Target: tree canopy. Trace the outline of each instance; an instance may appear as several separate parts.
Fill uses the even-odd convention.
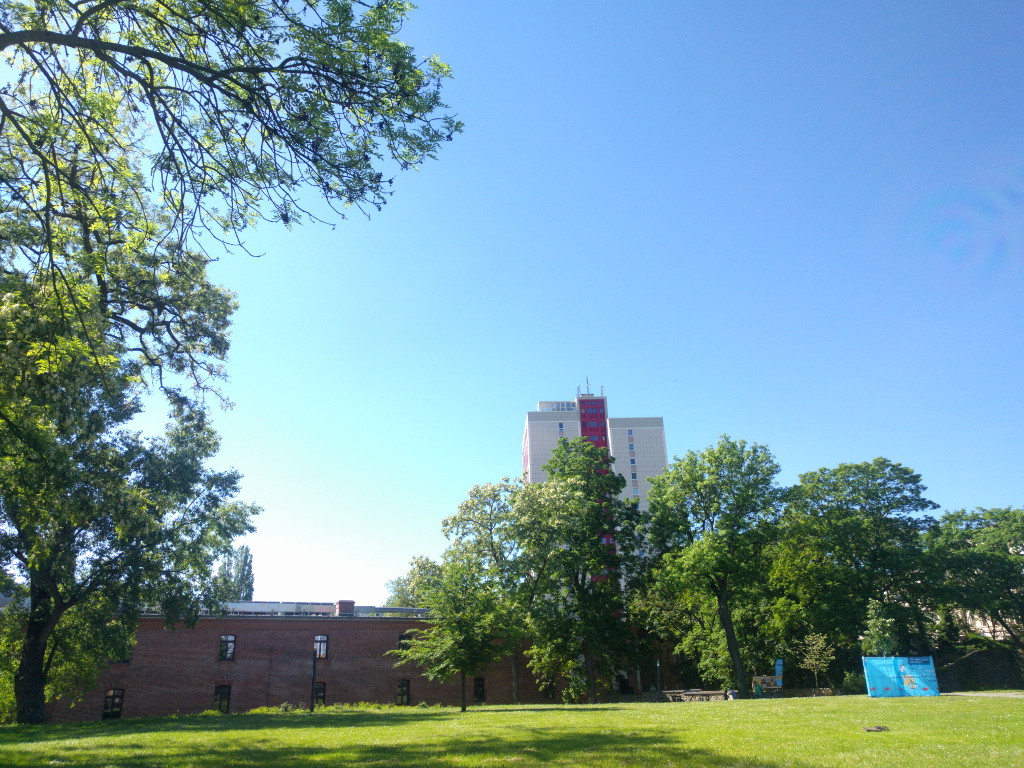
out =
[[[166,211],[172,239],[186,243],[195,228],[238,242],[240,232],[261,217],[291,224],[304,212],[299,192],[309,186],[339,212],[349,205],[377,210],[389,199],[392,171],[418,166],[462,126],[443,111],[439,90],[450,69],[433,56],[418,60],[410,47],[396,38],[412,3],[399,0],[365,3],[354,0],[240,0],[96,0],[92,2],[5,0],[0,7],[0,45],[15,80],[0,86],[0,198],[16,201],[31,198],[32,225],[47,233],[52,222],[50,196],[79,194],[86,209],[104,211],[104,201],[79,188],[74,157],[86,157],[95,173],[114,177],[124,172],[123,155],[145,148],[159,204]]]
[[[49,673],[72,659],[74,629],[113,621],[127,629],[142,605],[160,605],[169,620],[194,617],[200,606],[216,599],[213,562],[230,551],[231,538],[250,529],[254,508],[233,502],[238,473],[212,471],[205,465],[218,447],[206,411],[206,393],[219,393],[234,297],[206,277],[208,236],[244,247],[246,229],[262,218],[291,226],[307,211],[300,196],[309,187],[341,216],[344,209],[377,210],[389,197],[393,171],[416,167],[462,128],[440,101],[439,88],[449,69],[434,57],[420,60],[396,36],[411,5],[405,2],[250,0],[226,3],[209,0],[1,0],[0,47],[5,59],[0,95],[0,334],[6,350],[0,362],[0,559],[5,577],[25,592],[22,642],[15,683],[19,721],[41,722]],[[129,429],[146,387],[155,385],[167,396],[171,421],[166,436],[146,440]],[[78,648],[84,679],[114,647]],[[130,629],[111,634],[129,643]]]
[[[701,637],[705,655],[714,656],[715,637],[721,637],[732,666],[732,678],[741,696],[747,695],[745,666],[734,622],[735,607],[744,589],[764,578],[756,568],[765,540],[763,527],[776,518],[780,499],[776,478],[780,468],[769,450],[763,446],[722,436],[717,444],[697,453],[691,451],[676,461],[661,475],[653,480],[650,494],[651,516],[646,528],[647,546],[654,555],[662,554],[661,577],[678,589],[677,598],[691,605],[691,620],[684,632],[691,644]],[[718,616],[708,615],[708,607],[713,605]]]
[[[423,602],[430,612],[426,629],[410,631],[410,637],[401,648],[388,652],[401,658],[400,663],[410,662],[419,666],[429,679],[447,680],[459,674],[461,687],[461,709],[466,712],[466,694],[465,677],[479,674],[488,664],[502,653],[494,594],[483,575],[482,564],[472,549],[456,545],[447,551],[434,580],[425,588]]]

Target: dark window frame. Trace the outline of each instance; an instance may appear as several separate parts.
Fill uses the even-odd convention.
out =
[[[315,681],[314,686],[314,698],[315,706],[326,707],[325,701],[326,699],[326,683],[323,681]]]
[[[486,704],[486,687],[485,678],[481,676],[482,677],[474,677],[473,682],[473,697],[474,703],[481,704]]]
[[[223,714],[229,713],[230,709],[230,704],[231,686],[220,684],[215,686],[214,697],[214,707]]]
[[[318,659],[326,659],[328,656],[328,643],[329,639],[328,635],[314,635],[314,656]]]
[[[409,706],[411,703],[411,681],[408,679],[399,679],[396,694],[396,705],[401,706]]]
[[[218,660],[225,661],[234,661],[236,646],[236,636],[232,634],[220,635],[220,644],[218,656]]]
[[[102,719],[120,719],[123,707],[124,689],[118,688],[108,688],[105,693],[104,702],[104,706],[102,714]]]

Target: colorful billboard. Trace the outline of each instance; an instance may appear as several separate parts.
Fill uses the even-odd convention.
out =
[[[924,657],[863,657],[862,661],[865,675],[868,696],[875,697],[932,696],[939,695],[937,681],[932,656]]]

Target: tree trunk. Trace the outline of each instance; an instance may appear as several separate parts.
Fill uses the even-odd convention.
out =
[[[14,679],[14,687],[16,706],[16,722],[20,724],[41,724],[46,722],[45,701],[45,687],[46,683],[45,660],[47,641],[56,622],[55,617],[48,609],[49,596],[37,587],[30,587],[30,604],[21,651],[21,655]]]
[[[465,671],[460,671],[461,695],[461,712],[467,712],[466,696]]]
[[[744,668],[740,654],[728,602],[728,592],[727,583],[724,579],[718,584],[717,599],[719,617],[726,636],[727,646],[733,666],[737,685],[737,693],[739,698],[744,699],[751,697],[747,687]]]
[[[1022,650],[1024,650],[1024,643],[1018,635],[1013,630],[1006,621],[1002,618],[1001,614],[996,613],[994,617],[996,621],[1007,633],[1015,644]]]
[[[592,704],[596,703],[596,677],[593,654],[589,642],[584,642],[584,656],[585,674],[587,690],[588,703]]]

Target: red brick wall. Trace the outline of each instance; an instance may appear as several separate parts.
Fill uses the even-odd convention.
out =
[[[328,658],[317,660],[317,680],[326,683],[326,704],[368,702],[394,703],[399,679],[410,679],[410,701],[456,705],[461,701],[457,678],[446,684],[430,681],[408,665],[396,668],[396,657],[383,655],[398,646],[398,637],[409,629],[423,626],[423,622],[402,618],[286,617],[231,617],[202,619],[191,629],[165,630],[161,618],[143,617],[137,630],[137,642],[130,662],[113,664],[101,675],[95,688],[73,707],[66,701],[54,702],[49,711],[54,722],[100,719],[106,689],[124,689],[122,717],[147,717],[198,712],[213,708],[215,685],[230,685],[230,712],[244,712],[260,706],[276,706],[285,701],[308,707],[311,690],[313,642],[314,635],[328,635]],[[511,703],[511,663],[506,657],[484,672],[487,704]],[[522,701],[540,701],[540,696],[525,663],[521,662],[520,687]],[[221,635],[235,635],[235,653],[232,661],[218,660]],[[472,704],[473,680],[467,679],[467,701]]]

